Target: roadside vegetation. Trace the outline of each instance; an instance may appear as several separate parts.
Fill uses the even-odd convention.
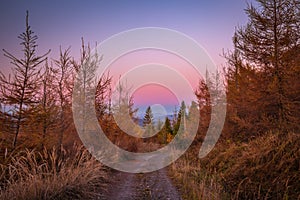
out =
[[[17,200],[22,199],[26,199],[30,200],[35,199],[93,199],[100,198],[107,179],[105,168],[89,154],[89,152],[82,147],[74,147],[70,153],[65,150],[58,151],[54,148],[50,150],[45,149],[41,151],[25,149],[19,151],[15,151],[7,155],[0,167],[0,199],[6,200],[13,199]]]
[[[129,95],[130,86],[121,83],[117,89],[117,99],[111,99],[113,77],[107,72],[99,80],[95,93],[95,108],[98,121],[106,135],[115,145],[132,152],[149,152],[165,146],[173,140],[176,134],[192,133],[194,125],[199,125],[196,136],[189,150],[178,160],[169,167],[169,174],[176,184],[184,199],[300,199],[300,105],[300,27],[299,0],[257,0],[257,7],[250,4],[245,10],[249,20],[247,24],[236,28],[233,37],[234,50],[223,53],[227,60],[227,66],[215,72],[207,72],[204,79],[200,80],[195,94],[197,102],[181,102],[179,109],[174,111],[174,115],[155,122],[150,105],[147,109],[143,119],[137,118],[133,99]],[[97,54],[92,56],[90,45],[82,41],[79,61],[70,56],[70,49],[59,48],[59,56],[55,58],[48,58],[49,52],[37,55],[37,38],[29,24],[29,15],[27,11],[25,30],[19,37],[23,57],[19,58],[5,49],[4,54],[12,64],[12,74],[6,75],[0,72],[0,199],[100,199],[109,179],[106,167],[92,157],[88,151],[82,144],[77,134],[72,115],[72,95],[77,73],[82,70],[86,83],[92,80],[92,76],[101,60],[101,56]],[[220,137],[214,149],[204,158],[198,158],[199,150],[205,138],[212,117],[218,122],[218,116],[212,116],[212,109],[224,104],[225,94],[227,107],[225,123]],[[151,135],[156,132],[155,136],[146,139],[131,137],[124,130],[142,131],[134,126],[141,120],[145,133]],[[85,100],[92,100],[85,97],[85,91],[77,95]],[[132,119],[133,124],[127,123],[128,118]]]
[[[196,92],[200,109],[200,121],[198,133],[193,146],[186,155],[173,164],[169,171],[181,186],[186,199],[300,199],[300,186],[300,140],[299,130],[300,120],[299,116],[300,110],[299,101],[300,93],[300,34],[299,1],[282,0],[258,1],[257,7],[250,4],[245,10],[249,19],[247,24],[237,28],[233,37],[234,51],[225,53],[228,63],[224,69],[224,73],[226,78],[227,114],[222,134],[217,144],[211,152],[203,159],[196,158],[209,125],[211,109],[214,105],[209,100],[209,95],[207,88],[207,84],[217,85],[216,76],[212,74],[201,84]]]

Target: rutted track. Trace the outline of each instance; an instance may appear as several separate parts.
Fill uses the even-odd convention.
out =
[[[167,177],[166,169],[161,169],[161,170],[149,173],[141,174],[134,174],[122,172],[118,172],[114,171],[111,174],[107,191],[101,199],[110,200],[159,200],[157,199],[166,200],[180,200],[182,199],[168,176]]]

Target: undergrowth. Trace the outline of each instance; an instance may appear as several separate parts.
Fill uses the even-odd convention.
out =
[[[300,134],[290,133],[284,135],[271,132],[246,143],[236,143],[228,141],[219,142],[215,148],[203,159],[196,158],[199,149],[195,148],[189,153],[175,163],[171,169],[171,172],[177,182],[183,186],[184,190],[183,192],[187,199],[300,199]]]
[[[101,196],[101,190],[103,191],[107,177],[103,166],[91,156],[87,150],[82,147],[77,147],[74,151],[68,152],[64,150],[59,151],[55,149],[49,150],[44,149],[43,151],[39,152],[35,150],[31,150],[27,149],[8,155],[0,166],[0,199],[7,200],[15,200],[52,199],[94,199],[97,197]]]

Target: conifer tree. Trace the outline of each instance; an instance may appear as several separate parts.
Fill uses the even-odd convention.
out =
[[[161,129],[158,134],[159,139],[161,143],[166,144],[168,141],[168,136],[172,135],[172,130],[173,132],[171,125],[171,123],[168,117],[165,118],[165,123],[164,123],[162,128]]]
[[[143,119],[143,126],[145,127],[146,131],[146,135],[151,135],[153,133],[154,129],[154,123],[153,114],[150,106],[148,106],[146,110],[145,115]]]
[[[291,70],[295,71],[292,63],[296,61],[292,56],[286,59],[288,54],[296,55],[299,51],[300,35],[300,23],[299,0],[257,0],[259,7],[255,7],[250,4],[246,10],[249,20],[245,27],[239,27],[236,31],[234,38],[235,49],[234,53],[240,57],[237,61],[243,61],[244,64],[248,64],[255,68],[259,77],[260,84],[259,90],[261,97],[257,105],[259,106],[270,127],[276,127],[281,130],[287,128],[287,122],[290,117],[290,113],[296,108],[294,99],[289,96],[290,91],[293,90],[289,81],[291,78]],[[241,62],[233,64],[239,66]],[[238,74],[238,68],[234,71]]]
[[[25,31],[17,37],[21,40],[20,44],[23,48],[24,56],[23,58],[18,58],[12,54],[7,51],[3,49],[5,56],[10,59],[11,63],[14,67],[12,70],[12,74],[7,78],[1,71],[0,74],[1,92],[2,92],[4,103],[14,107],[14,111],[13,118],[15,125],[13,144],[14,148],[17,144],[17,140],[22,126],[23,126],[30,115],[29,111],[34,105],[38,103],[38,99],[37,95],[41,81],[40,64],[44,62],[49,51],[43,55],[39,56],[36,53],[37,44],[36,44],[38,37],[34,33],[29,25],[29,15],[27,10],[26,17],[26,24]]]
[[[177,115],[177,119],[174,125],[174,130],[173,134],[177,134],[177,132],[181,132],[182,133],[185,129],[185,122],[187,114],[186,113],[186,106],[184,101],[182,101],[181,104],[179,111]]]
[[[146,126],[152,124],[153,124],[153,116],[152,111],[150,106],[148,106],[146,110],[145,115],[143,119],[143,125]]]
[[[53,83],[55,86],[55,91],[57,95],[57,102],[59,106],[58,119],[58,140],[57,144],[58,148],[60,148],[63,142],[63,135],[71,120],[67,120],[69,115],[70,116],[71,116],[69,112],[69,114],[66,112],[70,111],[71,97],[72,91],[69,91],[68,88],[72,84],[70,78],[73,72],[72,64],[71,62],[71,58],[69,54],[70,52],[70,48],[69,48],[63,51],[60,47],[60,55],[58,60],[54,60],[55,65],[56,66],[52,68],[53,74],[54,72],[55,80],[54,79]]]

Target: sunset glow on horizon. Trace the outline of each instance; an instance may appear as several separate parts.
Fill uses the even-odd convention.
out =
[[[193,66],[192,66],[186,61],[178,56],[165,51],[148,49],[144,50],[134,51],[120,57],[112,63],[106,71],[106,72],[113,76],[113,89],[117,82],[121,79],[122,84],[126,84],[127,89],[135,89],[131,91],[134,102],[137,107],[141,107],[150,106],[154,104],[161,104],[168,107],[178,105],[181,101],[186,100],[188,104],[194,98],[186,93],[189,87],[194,91],[197,86],[199,81],[202,77]],[[145,79],[152,82],[148,82],[144,83]],[[156,77],[159,79],[157,83],[155,81]],[[165,85],[159,83],[164,81]]]
[[[132,97],[135,105],[138,106],[150,106],[154,104],[159,104],[169,106],[174,106],[179,105],[179,102],[175,95],[167,88],[161,85],[155,84],[149,84],[141,87],[134,91]]]
[[[243,10],[246,4],[246,0],[232,3],[223,1],[166,1],[162,2],[136,1],[111,2],[107,1],[91,1],[83,6],[81,1],[63,2],[59,1],[43,2],[35,1],[27,2],[2,1],[0,8],[1,18],[0,25],[5,28],[1,32],[0,43],[1,49],[5,49],[18,57],[23,57],[17,36],[24,31],[25,19],[25,11],[29,10],[29,22],[32,29],[38,37],[37,55],[43,54],[51,48],[51,52],[48,56],[50,66],[59,56],[59,48],[66,49],[71,46],[70,56],[77,62],[80,58],[81,38],[83,37],[86,45],[90,45],[91,49],[113,35],[131,29],[145,27],[161,27],[181,32],[192,38],[204,48],[218,68],[224,67],[226,61],[221,55],[223,51],[232,48],[231,38],[235,27],[247,20]],[[148,49],[140,51],[134,51],[122,56],[113,62],[106,71],[113,77],[113,88],[120,79],[127,83],[129,88],[133,87],[135,91],[131,91],[136,105],[143,106],[150,104],[158,103],[168,106],[178,105],[182,101],[191,102],[194,98],[188,90],[195,91],[199,82],[205,74],[199,74],[189,62],[180,57],[169,52]],[[0,70],[5,74],[9,73],[12,66],[7,58],[0,54]],[[159,86],[156,81],[149,82],[153,78],[157,78],[164,83]],[[144,82],[147,78],[148,83]]]

